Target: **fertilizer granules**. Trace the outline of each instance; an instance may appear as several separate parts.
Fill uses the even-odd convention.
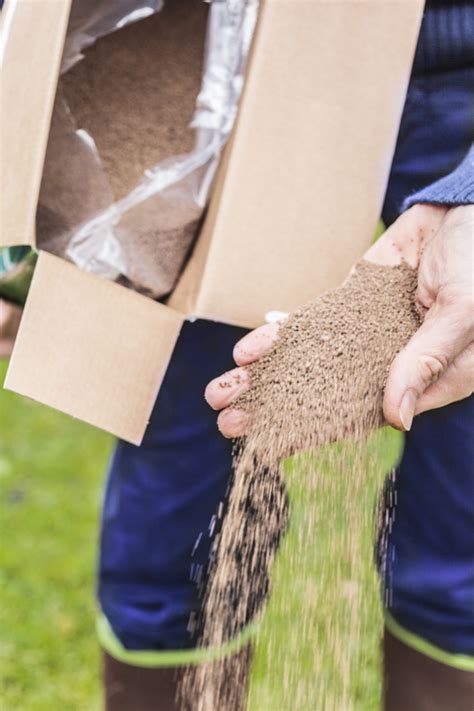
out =
[[[370,446],[367,435],[384,424],[382,407],[384,386],[391,362],[421,323],[415,306],[416,272],[408,266],[385,267],[361,261],[343,286],[319,297],[289,318],[280,328],[278,340],[270,352],[248,368],[251,388],[233,404],[251,415],[248,436],[237,445],[234,478],[224,523],[214,545],[200,623],[199,645],[216,648],[234,638],[250,621],[258,619],[269,590],[269,575],[281,535],[287,524],[288,503],[283,483],[281,460],[293,452],[305,452],[296,466],[303,505],[291,500],[292,516],[288,537],[292,537],[292,557],[286,560],[290,594],[283,600],[274,589],[270,603],[281,617],[292,617],[291,633],[282,646],[272,633],[265,638],[266,654],[278,676],[280,695],[276,701],[269,692],[256,711],[296,711],[364,708],[364,657],[368,650],[361,649],[366,630],[380,614],[375,591],[362,589],[371,561],[370,540],[374,506],[354,507],[357,497],[365,496],[370,476]],[[180,689],[183,708],[199,711],[233,711],[241,708],[247,682],[246,655],[230,657],[188,669]],[[309,658],[312,674],[301,673]]]
[[[192,0],[167,0],[160,12],[113,32],[86,49],[84,58],[61,77],[47,150],[40,199],[41,210],[38,215],[38,239],[42,248],[64,257],[71,237],[80,225],[87,222],[134,189],[146,171],[174,156],[185,154],[194,147],[195,133],[189,128],[201,84],[208,8],[206,4]],[[120,243],[127,270],[120,282],[154,298],[162,298],[172,290],[194,240],[203,209],[196,201],[193,186],[184,179],[127,212],[114,227],[114,234]],[[89,156],[89,142],[83,140],[84,130],[94,139],[101,163]]]

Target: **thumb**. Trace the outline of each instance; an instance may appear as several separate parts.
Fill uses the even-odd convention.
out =
[[[385,419],[394,427],[406,431],[410,430],[418,402],[423,393],[444,374],[450,365],[468,345],[472,337],[462,316],[462,310],[457,308],[455,303],[441,304],[437,302],[429,310],[422,325],[394,360],[390,368],[385,390],[383,407]]]

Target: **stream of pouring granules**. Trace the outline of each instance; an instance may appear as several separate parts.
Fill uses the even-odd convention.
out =
[[[371,463],[367,435],[384,424],[382,405],[384,387],[390,363],[421,323],[415,306],[416,272],[407,265],[385,267],[362,261],[344,285],[319,297],[291,316],[281,327],[274,349],[249,367],[251,388],[234,404],[250,413],[249,435],[240,443],[235,459],[234,478],[226,517],[216,544],[203,604],[200,647],[219,647],[227,642],[261,613],[268,592],[270,571],[280,538],[288,519],[288,505],[282,478],[281,459],[296,452],[307,452],[297,463],[300,486],[316,504],[302,508],[303,525],[298,520],[289,565],[293,589],[297,591],[285,610],[285,600],[280,601],[280,616],[294,620],[294,630],[283,649],[270,642],[267,651],[270,667],[274,658],[282,673],[278,706],[262,706],[256,711],[349,711],[356,708],[369,708],[356,678],[364,675],[361,646],[365,631],[381,615],[376,603],[362,588],[373,553],[367,543],[368,522],[373,516],[373,508],[353,506],[363,492]],[[182,707],[194,711],[238,711],[245,708],[248,654],[244,652],[188,669],[181,686]],[[300,664],[312,666],[312,675],[301,674]]]

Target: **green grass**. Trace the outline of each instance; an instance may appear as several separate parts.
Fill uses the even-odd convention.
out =
[[[94,575],[98,521],[103,475],[111,445],[110,437],[49,409],[4,391],[0,391],[0,499],[1,551],[0,579],[1,617],[0,623],[2,692],[0,706],[7,711],[92,711],[100,708],[98,677],[99,657],[94,628]],[[1,383],[6,368],[3,362],[0,366]]]
[[[94,576],[99,513],[103,478],[112,443],[108,436],[46,408],[0,390],[0,407],[1,627],[1,708],[10,711],[93,711],[100,708],[99,655],[94,629]],[[323,596],[317,585],[334,563],[327,556],[329,531],[344,528],[345,508],[334,509],[334,489],[309,491],[304,485],[304,463],[295,461],[288,467],[287,478],[292,500],[292,523],[277,560],[273,578],[273,594],[256,648],[249,706],[250,711],[286,711],[285,659],[291,658],[294,675],[307,689],[321,680],[337,684],[331,665],[316,664],[315,650],[327,644],[327,619],[334,604],[345,605],[329,576],[327,592]],[[370,469],[362,495],[355,498],[353,507],[366,514],[362,542],[366,560],[362,570],[362,584],[367,586],[366,602],[373,611],[373,619],[363,631],[361,662],[353,690],[356,699],[360,697],[363,711],[375,708],[379,690],[377,643],[379,616],[375,581],[370,559],[372,529],[370,519],[381,471],[391,466],[400,442],[392,433],[383,432],[371,444],[376,463]],[[316,527],[307,514],[309,508],[317,506],[321,516]],[[301,612],[302,598],[311,609],[309,628]],[[323,481],[338,481],[330,467],[323,467]],[[308,595],[308,579],[316,585],[317,595]],[[0,364],[0,378],[2,382],[6,364]]]
[[[382,626],[382,613],[379,598],[379,583],[373,562],[374,515],[381,484],[399,455],[401,440],[399,434],[387,428],[372,437],[367,448],[348,443],[332,446],[314,456],[303,456],[287,462],[285,478],[290,496],[291,510],[290,526],[277,557],[272,576],[272,594],[264,616],[255,655],[248,711],[309,711],[308,698],[314,711],[377,711],[380,707],[381,683],[379,651]],[[340,662],[349,659],[349,669],[344,669]],[[348,695],[343,701],[343,688]],[[339,634],[340,643],[333,643]]]

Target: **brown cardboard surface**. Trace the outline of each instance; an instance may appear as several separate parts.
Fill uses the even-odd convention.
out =
[[[135,444],[141,442],[157,394],[183,321],[183,317],[166,307],[118,285],[83,272],[67,262],[41,251],[5,383],[6,388],[27,396],[101,428]]]
[[[415,48],[423,6],[420,0],[334,0],[264,0],[234,139],[228,157],[227,170],[221,172],[203,233],[169,304],[193,315],[250,327],[261,324],[268,309],[290,311],[318,293],[339,284],[372,240],[382,203]]]
[[[2,166],[0,186],[1,200],[0,229],[0,245],[35,244],[35,215],[49,126],[70,6],[69,0],[42,2],[38,0],[7,0],[2,11],[3,31],[8,21],[8,33],[6,41],[1,83],[1,154]]]
[[[371,241],[380,211],[421,17],[423,0],[263,0],[238,122],[220,169],[205,224],[191,258],[169,304],[182,313],[249,327],[261,324],[268,309],[291,310],[317,293],[338,284]],[[120,286],[83,272],[44,251],[40,257],[5,386],[139,444],[184,316]],[[40,3],[35,0],[20,0],[6,55],[9,72],[5,73],[2,101],[7,109],[2,132],[4,173],[2,229],[4,244],[33,242],[34,216],[69,2]],[[24,56],[24,39],[32,40],[27,63]]]

